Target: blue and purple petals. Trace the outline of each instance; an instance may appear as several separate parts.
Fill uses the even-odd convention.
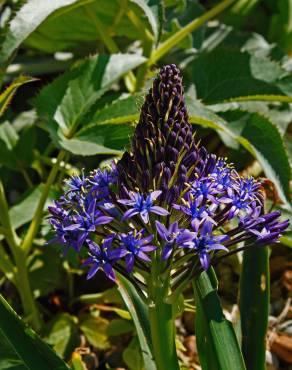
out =
[[[138,214],[139,214],[143,222],[146,224],[149,222],[149,213],[154,213],[161,216],[166,216],[170,213],[163,208],[159,206],[154,206],[153,204],[156,199],[161,195],[162,191],[154,191],[145,196],[135,192],[129,192],[130,199],[120,199],[117,201],[121,204],[131,207],[124,214],[122,220],[126,220]]]
[[[100,246],[96,243],[90,240],[86,241],[88,245],[89,249],[89,253],[90,257],[82,265],[92,265],[87,275],[87,279],[91,278],[95,275],[98,270],[102,269],[108,278],[115,282],[116,277],[113,268],[114,263],[122,256],[120,252],[118,253],[114,250],[111,251],[111,247],[114,236],[110,236],[104,240],[103,244]]]
[[[161,255],[162,259],[165,260],[169,258],[175,246],[176,247],[180,247],[185,243],[192,240],[195,234],[195,233],[190,231],[186,229],[180,229],[178,226],[178,222],[173,223],[167,228],[161,223],[159,221],[155,221],[156,228],[159,235],[163,242],[163,249]]]
[[[137,232],[132,231],[127,234],[123,234],[123,233],[119,235],[119,239],[120,243],[119,244],[120,250],[124,253],[125,257],[125,263],[127,272],[132,272],[134,266],[135,258],[139,258],[141,260],[145,262],[150,262],[151,258],[146,254],[153,251],[157,249],[157,247],[151,244],[153,239],[153,235],[148,235],[150,236],[143,237],[143,231]]]
[[[183,247],[189,248],[195,250],[198,254],[201,265],[204,270],[208,270],[210,263],[210,257],[209,252],[220,250],[229,251],[222,243],[229,239],[229,235],[215,235],[212,233],[213,223],[206,221],[203,225],[199,232],[195,233],[194,237],[188,242],[184,243]]]
[[[192,264],[207,270],[217,253],[227,252],[237,244],[245,242],[248,247],[252,245],[265,245],[276,242],[288,226],[289,221],[280,221],[280,212],[276,211],[265,214],[263,204],[264,195],[261,188],[261,183],[253,178],[241,176],[227,160],[217,157],[195,143],[184,100],[182,78],[179,71],[174,64],[162,68],[143,104],[139,121],[131,142],[131,150],[125,152],[120,160],[104,170],[99,169],[92,172],[87,178],[83,172],[70,178],[66,183],[66,189],[62,197],[49,208],[51,224],[55,234],[52,241],[63,245],[65,251],[72,247],[78,252],[88,252],[89,256],[85,263],[91,265],[88,275],[89,279],[99,270],[103,270],[109,279],[115,281],[115,269],[125,276],[131,275],[136,282],[142,277],[142,284],[147,285],[152,263],[158,269],[172,273],[173,265],[182,272]],[[180,265],[180,258],[185,262]]]

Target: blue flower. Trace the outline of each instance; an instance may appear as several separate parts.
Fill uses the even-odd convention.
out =
[[[230,187],[234,186],[234,182],[236,178],[238,175],[231,165],[226,163],[227,162],[223,159],[219,158],[216,163],[214,168],[210,176],[215,180],[217,189],[220,191],[224,191],[228,189]]]
[[[143,235],[143,229],[138,233],[134,231],[126,234],[122,234],[118,235],[120,242],[120,249],[121,253],[124,253],[125,257],[126,268],[129,273],[133,270],[135,259],[136,257],[146,262],[151,261],[150,257],[146,254],[153,251],[157,249],[157,247],[153,245],[149,244],[153,239],[153,234],[146,237],[142,237]]]
[[[79,192],[83,191],[87,183],[87,181],[85,177],[83,171],[81,175],[81,176],[76,175],[72,176],[66,182],[66,183],[69,188],[68,192],[70,193],[73,192]]]
[[[111,235],[105,239],[102,245],[100,246],[96,243],[90,240],[86,241],[88,245],[90,253],[90,257],[82,265],[92,265],[87,275],[87,280],[93,277],[99,269],[102,269],[108,278],[115,282],[116,278],[113,268],[114,263],[125,255],[119,250],[115,249],[110,249],[115,235]]]
[[[110,170],[103,170],[98,169],[93,173],[89,179],[89,182],[92,186],[90,190],[95,193],[100,197],[108,197],[109,193],[109,186],[112,184],[116,183],[117,179],[117,176],[116,171]]]
[[[78,231],[79,235],[77,241],[77,249],[80,250],[83,244],[87,238],[89,234],[95,232],[97,226],[106,224],[110,223],[113,219],[113,217],[107,216],[103,214],[100,210],[96,209],[96,200],[93,200],[89,205],[87,210],[77,215],[73,216],[73,223],[63,228],[66,231]]]
[[[163,208],[159,206],[154,206],[153,203],[160,195],[163,191],[154,191],[150,193],[146,197],[137,192],[129,192],[130,199],[121,199],[117,201],[124,205],[133,207],[129,209],[124,213],[122,220],[126,220],[138,214],[146,225],[149,221],[149,213],[151,212],[163,216],[169,215],[169,212]]]
[[[209,206],[204,205],[200,205],[200,200],[198,199],[194,199],[194,196],[192,194],[188,194],[187,199],[189,200],[186,200],[182,199],[183,205],[172,204],[173,208],[181,211],[187,215],[191,217],[191,224],[193,228],[193,229],[197,231],[200,225],[204,220],[208,220],[211,222],[215,223],[215,222],[212,218],[213,213],[216,209],[218,204],[214,204],[214,203]]]
[[[178,222],[175,222],[170,225],[168,229],[161,223],[158,221],[156,221],[156,228],[158,233],[163,241],[165,241],[164,247],[161,255],[163,260],[165,260],[169,258],[171,254],[174,247],[174,246],[178,246],[178,247],[191,240],[192,240],[195,235],[195,233],[190,231],[186,229],[180,229],[178,226]]]
[[[192,240],[184,243],[183,247],[188,247],[186,248],[194,249],[198,254],[201,265],[205,271],[208,269],[210,264],[210,257],[209,252],[216,250],[222,250],[229,251],[222,243],[230,238],[226,235],[213,235],[212,233],[213,223],[206,221],[203,225],[199,232],[197,232]]]
[[[210,176],[209,178],[197,179],[191,184],[191,189],[190,191],[196,200],[198,204],[200,204],[205,200],[210,200],[212,203],[217,204],[219,203],[216,197],[218,193],[218,188],[217,190],[216,182]]]

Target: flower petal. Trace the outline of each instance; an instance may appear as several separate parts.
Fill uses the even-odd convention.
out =
[[[210,263],[210,257],[208,253],[204,251],[203,251],[199,253],[199,258],[201,265],[205,271],[208,270]]]
[[[127,272],[131,272],[133,270],[134,264],[134,258],[133,254],[130,253],[126,255],[125,260],[126,268]]]
[[[165,240],[169,233],[165,226],[161,223],[158,221],[155,222],[157,231],[161,238]]]
[[[87,280],[90,279],[96,274],[100,267],[100,264],[99,263],[95,263],[90,269],[88,272],[87,276]]]
[[[122,221],[126,220],[130,218],[139,213],[139,211],[133,208],[132,208],[128,210],[124,213],[124,214],[122,218]]]
[[[104,267],[103,265],[103,270],[107,277],[113,281],[114,281],[115,283],[116,279],[115,273],[112,267],[109,263],[105,263]]]
[[[160,215],[165,216],[169,214],[169,212],[163,208],[159,206],[152,206],[150,209],[150,211],[156,214]]]
[[[162,191],[161,190],[158,190],[154,191],[149,194],[150,198],[150,200],[153,202],[154,201],[161,195]]]

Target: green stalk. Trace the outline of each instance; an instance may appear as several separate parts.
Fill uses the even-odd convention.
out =
[[[173,35],[171,36],[165,41],[155,50],[153,52],[149,60],[148,64],[151,65],[155,64],[158,60],[166,54],[189,34],[204,24],[204,23],[218,15],[233,3],[236,0],[224,0],[216,6],[198,18],[188,24]]]
[[[5,236],[10,248],[14,258],[16,266],[16,272],[14,277],[15,281],[15,284],[20,296],[24,313],[35,330],[39,330],[42,325],[41,317],[34,298],[30,285],[27,267],[26,263],[27,261],[26,255],[20,247],[20,241],[16,233],[11,224],[11,221],[9,215],[9,210],[5,195],[4,189],[1,181],[0,183],[0,218],[1,222],[5,229]]]
[[[240,298],[239,302],[241,318],[242,338],[242,350],[246,365],[248,370],[265,370],[266,335],[268,323],[269,307],[269,251],[268,247],[257,247],[246,250],[243,255],[243,262],[240,283]]]
[[[176,353],[175,338],[175,331],[172,308],[171,304],[165,302],[165,287],[159,287],[155,286],[155,294],[154,301],[149,304],[149,316],[153,348],[155,363],[157,367],[157,370],[163,370],[167,369],[176,370],[180,370]]]
[[[55,180],[60,166],[60,164],[63,159],[65,155],[65,151],[61,150],[54,165],[51,170],[48,177],[46,182],[40,199],[34,216],[29,227],[22,244],[21,243],[21,248],[25,253],[27,255],[31,249],[33,241],[37,233],[39,226],[41,222],[42,218],[43,209],[49,193],[51,186]]]
[[[252,95],[236,97],[225,100],[224,102],[228,103],[233,102],[243,102],[256,101],[275,102],[281,102],[290,103],[292,102],[292,98],[291,96],[281,95],[269,95],[265,94],[261,95],[260,94],[258,95]]]

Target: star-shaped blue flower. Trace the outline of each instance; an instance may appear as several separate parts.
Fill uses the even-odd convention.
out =
[[[169,258],[173,250],[174,246],[180,246],[187,242],[192,240],[196,234],[186,229],[180,229],[178,226],[178,222],[175,222],[170,225],[168,230],[164,225],[158,221],[156,221],[156,227],[157,231],[161,238],[165,242],[162,254],[162,259],[165,260]]]
[[[169,215],[169,212],[163,208],[159,206],[154,206],[153,204],[156,199],[161,195],[162,191],[154,191],[145,196],[137,192],[129,192],[130,199],[122,199],[118,200],[119,203],[128,206],[132,207],[126,211],[123,216],[122,220],[126,220],[138,214],[146,225],[149,221],[149,213],[151,212],[163,216]]]
[[[87,275],[87,280],[93,277],[99,269],[102,269],[108,278],[115,282],[116,276],[113,267],[114,263],[118,260],[124,256],[124,252],[119,249],[110,249],[115,235],[112,235],[106,238],[101,246],[91,240],[86,241],[88,245],[90,252],[90,257],[85,261],[83,265],[92,265]]]
[[[148,235],[150,236],[143,237],[143,229],[138,233],[134,231],[127,234],[121,234],[118,236],[120,240],[120,247],[121,253],[124,253],[125,257],[126,268],[129,273],[133,270],[135,259],[136,257],[146,262],[151,261],[150,257],[146,254],[153,251],[157,249],[157,247],[149,243],[153,240],[153,235]]]
[[[230,238],[226,235],[213,235],[212,232],[213,224],[207,220],[203,225],[199,232],[196,232],[194,238],[190,241],[184,243],[183,247],[188,247],[186,248],[194,249],[198,254],[201,265],[205,271],[208,269],[210,264],[210,257],[209,252],[216,250],[222,250],[229,251],[222,243]]]

